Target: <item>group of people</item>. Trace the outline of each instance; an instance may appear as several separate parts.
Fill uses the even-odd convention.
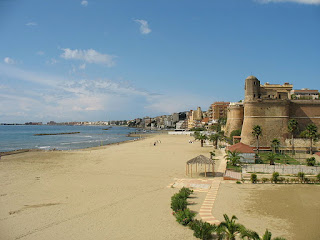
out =
[[[157,144],[157,143],[161,143],[161,140],[158,140],[154,142],[154,146],[158,145]]]
[[[193,141],[191,140],[189,140],[189,143],[193,143]]]

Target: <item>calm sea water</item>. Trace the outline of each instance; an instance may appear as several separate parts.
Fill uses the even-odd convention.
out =
[[[132,128],[114,126],[108,130],[103,130],[104,128],[108,128],[108,126],[57,126],[41,125],[37,126],[27,125],[12,126],[0,125],[0,152],[22,149],[43,149],[47,150],[55,148],[59,150],[79,149],[92,147],[125,141],[135,139],[132,137],[126,137],[127,134],[136,130]],[[63,132],[81,132],[77,134],[59,135],[35,136],[33,134],[50,133],[61,133]]]

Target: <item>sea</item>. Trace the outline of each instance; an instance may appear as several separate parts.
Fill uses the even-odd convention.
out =
[[[128,133],[135,132],[137,129],[120,126],[75,126],[53,125],[0,125],[0,152],[5,152],[23,149],[36,149],[51,150],[55,149],[60,150],[82,149],[126,141],[135,139],[135,137],[127,137]],[[66,133],[70,132],[81,132],[76,134],[52,135],[45,135],[37,136],[34,134],[43,134]]]

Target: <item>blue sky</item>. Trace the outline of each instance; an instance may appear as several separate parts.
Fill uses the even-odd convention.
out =
[[[89,121],[127,119],[148,116],[154,116],[193,109],[200,105],[205,111],[213,101],[238,101],[244,97],[244,79],[250,75],[255,75],[261,82],[280,83],[289,82],[293,84],[295,89],[304,88],[319,89],[320,73],[320,0],[160,0],[110,0],[106,1],[90,0],[49,1],[37,0],[20,1],[0,0],[0,122],[55,121]]]

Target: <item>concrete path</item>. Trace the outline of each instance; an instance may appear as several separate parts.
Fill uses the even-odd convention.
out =
[[[207,222],[211,224],[218,224],[221,222],[215,218],[212,214],[212,208],[213,210],[215,200],[219,190],[220,184],[223,179],[223,173],[225,172],[226,168],[226,161],[224,158],[223,150],[218,151],[218,156],[216,156],[217,161],[216,162],[216,167],[215,176],[212,182],[211,187],[207,194],[205,199],[200,209],[199,214],[202,220]]]

